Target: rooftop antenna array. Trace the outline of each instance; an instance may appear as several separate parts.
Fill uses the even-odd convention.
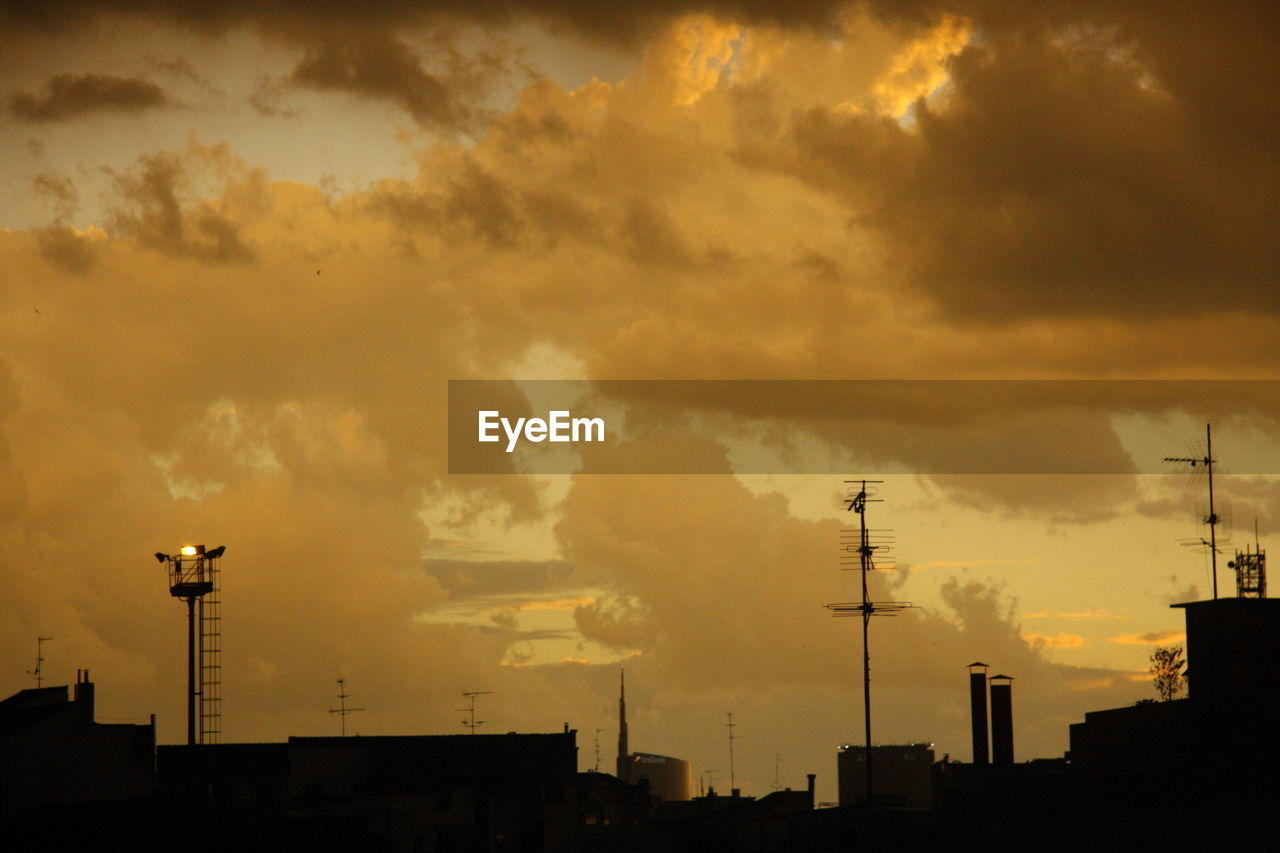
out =
[[[50,637],[38,636],[38,648],[37,661],[34,669],[26,672],[35,678],[37,689],[41,689],[43,680],[42,667],[44,661],[43,650],[43,646],[45,642],[51,641],[55,638]]]
[[[1255,541],[1252,551],[1247,543],[1243,552],[1237,550],[1234,560],[1228,562],[1228,567],[1235,570],[1237,578],[1237,598],[1266,598],[1266,556],[1259,544],[1257,518],[1254,523]]]
[[[219,743],[220,739],[220,690],[221,686],[219,577],[218,562],[226,550],[224,545],[206,550],[205,545],[183,545],[177,554],[155,553],[155,558],[168,567],[170,595],[186,602],[188,609],[188,707],[187,734],[188,745]]]
[[[599,772],[600,758],[600,740],[599,736],[603,729],[597,728],[595,731],[595,763],[593,768],[593,772]]]
[[[1210,552],[1211,560],[1213,599],[1218,599],[1217,554],[1217,526],[1220,520],[1215,511],[1213,477],[1214,465],[1217,461],[1212,455],[1212,437],[1211,424],[1206,424],[1206,446],[1203,455],[1192,457],[1164,457],[1163,462],[1173,462],[1188,463],[1193,469],[1202,466],[1207,473],[1209,506],[1204,522],[1209,525],[1210,539],[1207,544]]]
[[[462,695],[468,699],[469,703],[468,708],[456,709],[468,713],[468,719],[462,720],[462,725],[468,728],[470,734],[475,734],[477,728],[487,722],[483,720],[476,720],[476,697],[480,695],[487,695],[492,693],[492,691],[463,691]]]
[[[339,707],[329,709],[330,714],[339,716],[341,723],[341,736],[346,738],[346,719],[349,714],[356,712],[367,710],[365,707],[346,707],[345,700],[351,696],[345,691],[345,679],[340,677],[337,680],[338,689]]]
[[[860,616],[862,621],[865,766],[866,801],[868,813],[873,809],[873,776],[871,754],[872,738],[870,681],[869,624],[874,615],[891,615],[913,606],[910,602],[891,601],[874,603],[869,596],[868,574],[877,568],[874,561],[875,552],[892,548],[885,531],[872,531],[866,525],[866,511],[868,502],[881,502],[874,487],[884,481],[850,480],[846,482],[846,496],[842,502],[847,505],[847,511],[855,512],[859,518],[856,542],[851,538],[852,530],[841,531],[842,568],[853,568],[849,565],[855,554],[860,572],[862,600],[858,602],[827,604],[827,608],[837,617]]]

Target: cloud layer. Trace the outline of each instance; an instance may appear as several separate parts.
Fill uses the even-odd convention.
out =
[[[949,4],[886,8],[748,4],[702,7],[675,3],[619,6],[620,19],[589,16],[588,6],[480,5],[475,21],[533,15],[643,46],[643,60],[625,80],[570,87],[536,78],[501,110],[482,102],[489,70],[516,67],[477,49],[452,63],[443,24],[407,5],[334,6],[118,4],[113,13],[198,30],[203,40],[251,23],[292,87],[396,106],[410,123],[442,134],[418,145],[413,171],[340,195],[278,179],[219,140],[217,115],[189,143],[148,146],[128,168],[113,168],[102,222],[70,224],[80,193],[75,173],[43,171],[34,184],[54,205],[46,228],[0,232],[0,335],[0,551],[4,672],[24,672],[35,635],[55,636],[51,667],[91,666],[121,716],[160,712],[163,738],[181,730],[182,614],[148,555],[192,539],[226,545],[227,735],[240,740],[324,732],[336,677],[368,708],[365,732],[451,731],[460,690],[493,689],[488,718],[504,730],[610,726],[614,668],[587,665],[517,666],[530,638],[570,633],[632,658],[648,749],[715,761],[705,736],[729,702],[770,732],[805,703],[822,706],[790,748],[823,757],[851,719],[856,657],[851,624],[829,619],[821,605],[854,595],[836,560],[837,523],[801,519],[780,495],[751,493],[733,478],[449,477],[446,466],[447,380],[540,373],[547,352],[586,378],[1272,377],[1280,348],[1275,300],[1276,160],[1269,132],[1277,94],[1265,82],[1275,12],[1249,5],[1250,23],[1185,7]],[[884,736],[964,744],[963,664],[979,658],[1018,678],[1021,755],[1054,754],[1083,710],[1136,699],[1145,689],[1119,670],[1055,665],[1073,634],[1030,644],[1000,583],[928,579],[931,604],[873,626]],[[952,505],[1015,513],[1079,525],[1129,508],[1139,493],[1132,477],[1107,482],[933,481]],[[851,430],[841,413],[785,398],[721,400],[724,415],[792,416],[832,454],[877,446],[890,428]],[[424,560],[435,544],[498,518],[495,527],[553,523],[557,560],[527,559],[513,531],[500,562]],[[728,467],[728,442],[624,399],[640,429],[632,441],[600,451],[643,458],[657,433],[672,437],[664,452]],[[95,99],[71,97],[77,77],[29,102],[72,127],[90,107],[166,96],[139,78],[99,76]],[[439,617],[453,604],[483,597],[576,599],[561,628],[543,628],[514,606],[484,626]],[[1103,403],[1051,429],[1048,450],[1126,461]],[[1026,439],[1015,416],[992,418],[990,401],[973,400],[965,443],[978,458],[1005,455]],[[912,400],[892,399],[894,437],[925,461],[955,454]],[[86,5],[7,6],[12,31],[54,40]],[[872,582],[876,598],[914,597],[926,580],[882,572]],[[1248,487],[1271,519],[1275,488],[1256,482]],[[780,451],[795,451],[796,436],[780,429],[762,439]],[[1275,413],[1261,410],[1239,420],[1267,431]],[[456,529],[442,534],[422,521],[444,514]],[[281,36],[305,14],[313,25]]]

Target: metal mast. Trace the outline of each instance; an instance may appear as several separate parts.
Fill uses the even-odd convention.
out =
[[[37,689],[41,689],[43,680],[42,667],[44,661],[43,652],[43,647],[44,643],[55,639],[51,637],[38,636],[38,648],[37,661],[34,669],[26,673],[32,676],[36,679]]]
[[[878,484],[884,481],[845,481],[859,484],[857,492],[844,501],[848,506],[847,511],[857,512],[859,519],[858,543],[856,549],[860,573],[862,601],[852,603],[836,603],[825,605],[837,617],[861,616],[863,649],[863,682],[866,804],[869,814],[873,808],[872,738],[870,680],[869,629],[871,617],[881,613],[889,615],[912,606],[910,602],[871,602],[867,574],[875,569],[873,557],[875,551],[886,546],[872,543],[866,523],[866,504],[880,501],[868,496],[867,484]],[[854,550],[846,542],[843,550]]]
[[[1213,598],[1218,599],[1218,591],[1216,529],[1219,519],[1215,511],[1214,500],[1213,467],[1217,460],[1213,459],[1211,424],[1206,424],[1206,451],[1203,457],[1164,457],[1164,462],[1180,462],[1189,463],[1192,468],[1202,464],[1207,472],[1209,500],[1209,512],[1205,521],[1210,527],[1210,541],[1209,545],[1211,557]]]
[[[475,705],[477,696],[491,694],[493,691],[463,691],[462,695],[468,699],[470,707],[458,710],[468,712],[468,719],[462,721],[462,724],[469,729],[469,734],[475,734],[477,728],[487,722],[483,720],[477,721],[475,717],[476,713],[476,709]]]
[[[726,712],[728,718],[727,727],[729,732],[728,736],[729,748],[730,768],[731,782],[730,793],[732,794],[736,789],[735,759],[734,752],[734,742],[738,737],[734,733],[737,724],[733,723],[733,716],[732,712]]]
[[[329,709],[329,714],[334,714],[339,716],[341,721],[341,736],[346,737],[346,717],[351,713],[367,710],[365,707],[356,707],[348,708],[345,704],[345,700],[350,697],[345,691],[345,679],[341,677],[337,679],[338,689],[339,707]]]

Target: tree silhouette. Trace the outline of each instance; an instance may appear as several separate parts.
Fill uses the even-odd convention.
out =
[[[1151,663],[1149,671],[1152,676],[1154,685],[1162,701],[1169,701],[1179,693],[1186,680],[1184,669],[1183,650],[1182,646],[1161,646],[1157,645],[1149,659]]]

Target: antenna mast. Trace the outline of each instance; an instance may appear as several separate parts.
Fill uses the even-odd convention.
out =
[[[728,721],[726,725],[729,731],[728,737],[729,745],[730,769],[731,780],[730,791],[731,795],[736,789],[735,761],[734,752],[734,742],[739,736],[734,735],[734,729],[738,726],[733,721],[733,716],[732,712],[727,712]]]
[[[37,689],[42,688],[42,666],[44,661],[43,652],[43,644],[54,639],[51,637],[38,636],[38,649],[37,662],[34,669],[26,673],[32,676],[36,679]]]
[[[1206,451],[1203,457],[1164,457],[1163,461],[1189,463],[1192,468],[1203,465],[1207,471],[1209,502],[1209,513],[1205,521],[1210,527],[1210,552],[1211,556],[1213,599],[1218,599],[1218,593],[1216,529],[1219,519],[1215,511],[1214,501],[1213,468],[1215,461],[1212,452],[1212,441],[1211,424],[1206,424]]]
[[[869,627],[871,618],[877,614],[890,615],[913,606],[910,602],[872,602],[869,595],[868,572],[876,570],[873,559],[874,551],[889,547],[884,544],[872,544],[870,532],[866,524],[866,506],[868,502],[881,502],[868,494],[867,484],[879,484],[884,481],[850,480],[848,484],[859,484],[856,493],[852,487],[846,489],[848,510],[857,513],[859,518],[858,544],[854,547],[845,540],[842,545],[843,551],[856,551],[860,570],[862,601],[852,603],[833,603],[825,606],[837,617],[861,616],[863,649],[864,724],[866,801],[868,813],[873,811],[873,789],[870,678]]]
[[[463,691],[462,695],[468,699],[469,703],[469,707],[464,709],[456,709],[468,713],[468,719],[462,721],[462,724],[469,729],[469,734],[475,734],[477,728],[487,722],[483,720],[477,721],[475,717],[476,713],[476,697],[480,695],[487,695],[492,693],[492,691]]]
[[[338,697],[340,701],[339,707],[329,709],[329,714],[334,714],[339,716],[341,721],[341,736],[346,737],[346,716],[355,712],[367,710],[365,707],[354,707],[348,708],[345,704],[345,700],[350,697],[345,691],[345,679],[341,677],[337,679],[338,691]]]

